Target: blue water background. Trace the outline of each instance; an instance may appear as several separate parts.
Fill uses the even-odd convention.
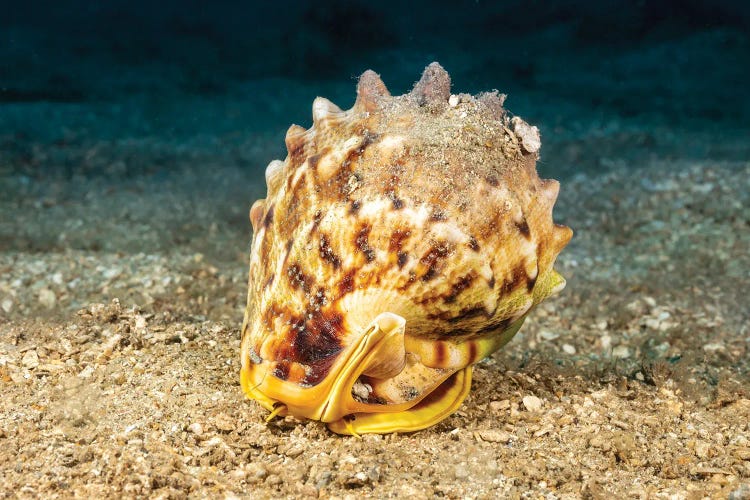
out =
[[[310,126],[310,104],[315,96],[324,95],[345,108],[353,103],[356,77],[369,67],[380,74],[393,93],[406,92],[426,65],[436,59],[451,73],[456,93],[496,89],[508,94],[507,108],[541,128],[544,142],[542,173],[558,177],[603,171],[615,164],[638,168],[654,158],[741,160],[749,158],[750,103],[746,88],[750,79],[750,8],[747,2],[693,0],[676,2],[572,1],[365,2],[127,1],[68,1],[56,2],[4,2],[0,19],[0,149],[4,173],[19,171],[30,176],[114,175],[68,154],[69,148],[98,144],[124,160],[115,175],[168,175],[198,157],[222,157],[226,165],[259,176],[269,159],[283,156],[283,132],[291,122]],[[33,148],[47,149],[51,160],[23,162]]]

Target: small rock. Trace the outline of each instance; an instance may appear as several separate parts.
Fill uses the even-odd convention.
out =
[[[648,318],[642,323],[649,329],[654,330],[658,330],[661,322],[655,318]]]
[[[103,343],[102,350],[96,360],[98,364],[105,364],[109,360],[117,346],[119,345],[122,339],[122,334],[116,334],[107,339],[107,341]]]
[[[707,352],[714,352],[723,351],[726,349],[725,348],[724,344],[720,343],[708,343],[703,346],[703,349]]]
[[[559,333],[547,330],[543,330],[540,334],[540,337],[545,340],[549,341],[557,339],[559,337]]]
[[[13,300],[9,298],[5,298],[0,305],[1,308],[2,306],[2,309],[6,314],[11,312],[13,305]]]
[[[37,369],[37,371],[42,372],[53,374],[51,373],[58,373],[65,370],[65,365],[58,360],[53,360],[53,362],[49,363],[40,364]]]
[[[300,488],[300,493],[302,496],[318,498],[319,494],[319,492],[315,485],[309,484],[305,484]]]
[[[115,278],[121,274],[121,269],[115,268],[108,268],[103,271],[103,277],[107,280],[111,280]]]
[[[203,433],[203,428],[201,424],[197,422],[194,422],[187,427],[187,431],[191,432],[197,436],[201,436]]]
[[[573,345],[569,344],[563,344],[562,346],[562,350],[567,354],[572,355],[576,354],[576,349]]]
[[[589,441],[588,446],[592,448],[599,449],[605,451],[609,451],[611,448],[610,440],[609,436],[595,435]]]
[[[614,435],[612,439],[612,444],[615,450],[616,455],[620,460],[625,461],[629,460],[633,455],[637,449],[635,438],[629,433],[621,432]]]
[[[253,462],[246,464],[245,468],[246,474],[246,478],[249,482],[254,483],[260,482],[267,477],[268,473],[264,465],[256,462]]]
[[[450,107],[454,107],[457,106],[460,101],[460,100],[459,96],[455,95],[451,95],[448,100],[448,103]]]
[[[239,481],[244,480],[247,476],[247,472],[244,468],[240,467],[227,474],[233,479]]]
[[[379,467],[375,466],[370,468],[367,473],[368,479],[372,482],[376,482],[380,480],[381,475]]]
[[[414,485],[408,484],[404,484],[400,486],[397,497],[402,498],[418,499],[427,498],[431,498],[435,495],[428,483],[424,482],[420,483],[421,488],[427,488],[427,490],[419,489]]]
[[[304,452],[304,447],[299,444],[295,444],[291,446],[288,449],[283,452],[284,455],[290,458],[295,458],[299,456]]]
[[[21,363],[25,368],[32,369],[36,368],[40,365],[38,355],[36,350],[32,350],[26,351],[22,358]]]
[[[525,396],[522,401],[526,409],[531,412],[537,412],[541,410],[542,406],[542,400],[535,396],[531,395],[529,396]]]
[[[630,357],[631,353],[630,349],[626,346],[621,345],[616,347],[612,350],[612,355],[614,358],[618,358],[625,359]]]
[[[211,448],[225,444],[221,437],[216,436],[204,442],[203,441],[203,446],[210,448]]]
[[[678,400],[669,400],[666,402],[666,406],[669,413],[675,416],[680,416],[683,410],[683,406],[684,406],[682,402]]]
[[[511,119],[511,124],[514,132],[520,141],[523,149],[530,153],[535,153],[540,149],[541,143],[539,129],[535,126],[531,126],[524,121],[520,117],[516,116]]]
[[[214,423],[217,428],[218,429],[225,432],[229,432],[235,429],[235,423],[233,419],[227,415],[223,413],[218,413],[214,419]]]
[[[703,459],[710,458],[711,447],[709,443],[704,441],[698,441],[695,445],[695,454],[698,458]]]
[[[369,477],[363,472],[357,472],[355,475],[349,478],[345,481],[345,485],[349,487],[361,487],[368,483]]]
[[[465,464],[462,463],[455,466],[454,470],[454,474],[455,478],[460,480],[468,478],[469,474],[469,472]]]
[[[750,500],[750,483],[745,483],[740,485],[740,486],[729,493],[728,500]]]
[[[147,325],[147,322],[145,317],[139,314],[135,316],[135,328],[137,331],[141,331],[145,329]]]
[[[479,437],[484,441],[496,443],[508,443],[512,439],[512,435],[505,431],[494,429],[479,430],[478,433]]]
[[[324,488],[330,484],[332,479],[333,474],[332,471],[323,471],[318,477],[317,483],[315,485],[318,490],[320,490]]]
[[[283,482],[282,478],[278,475],[276,474],[272,474],[267,477],[266,478],[265,483],[271,486],[277,486],[283,483]]]
[[[38,299],[41,305],[48,309],[54,308],[56,301],[56,296],[54,292],[48,288],[43,288],[39,290]]]
[[[508,400],[502,400],[500,401],[491,401],[489,404],[490,409],[494,412],[499,412],[510,409],[510,401]]]
[[[30,373],[28,371],[19,369],[16,365],[7,365],[8,374],[13,382],[16,384],[25,384],[30,377]]]

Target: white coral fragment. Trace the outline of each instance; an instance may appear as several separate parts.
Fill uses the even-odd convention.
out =
[[[519,117],[517,116],[512,118],[511,123],[515,134],[519,139],[524,150],[530,153],[534,153],[538,152],[541,146],[541,140],[539,130],[536,126],[531,126]]]

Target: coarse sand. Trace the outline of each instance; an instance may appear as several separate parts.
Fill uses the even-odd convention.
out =
[[[563,181],[555,218],[575,229],[575,236],[558,260],[558,270],[569,279],[565,291],[538,307],[512,343],[476,367],[471,395],[458,412],[435,427],[417,433],[344,437],[330,433],[323,424],[286,417],[265,423],[266,411],[244,397],[239,386],[239,329],[245,301],[249,224],[246,213],[253,197],[263,196],[257,180],[239,169],[223,168],[220,177],[203,161],[162,178],[146,175],[115,182],[97,176],[33,181],[22,175],[4,175],[0,205],[0,432],[0,490],[5,498],[120,497],[521,498],[750,498],[750,163],[661,161],[642,169],[612,168],[598,175],[575,175]]]

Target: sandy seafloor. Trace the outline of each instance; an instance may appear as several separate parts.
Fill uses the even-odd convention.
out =
[[[6,498],[123,497],[522,498],[750,498],[750,149],[748,128],[732,124],[726,113],[747,111],[747,103],[728,105],[710,88],[672,88],[674,103],[650,114],[649,81],[619,81],[630,114],[536,91],[509,95],[507,108],[525,110],[544,98],[544,109],[525,118],[543,129],[541,173],[562,180],[555,219],[572,227],[576,235],[558,259],[558,269],[569,281],[564,292],[540,306],[509,346],[477,365],[472,392],[460,410],[437,426],[414,434],[340,438],[318,423],[286,418],[263,422],[267,412],[243,397],[238,382],[239,328],[244,307],[250,228],[247,215],[251,201],[264,195],[262,168],[283,152],[283,127],[293,120],[309,126],[309,105],[316,94],[354,97],[354,79],[344,78],[334,83],[269,80],[238,84],[222,94],[138,95],[96,102],[7,102],[0,105],[0,494]],[[726,47],[718,35],[703,35],[652,50],[678,53],[686,46]],[[580,74],[572,93],[607,94],[606,82]],[[243,127],[242,118],[261,112],[277,117],[271,125]],[[415,58],[402,62],[414,79],[429,60]],[[475,69],[447,66],[458,83]],[[698,120],[671,119],[684,108]],[[552,68],[537,80],[564,78]],[[748,47],[742,40],[731,46],[740,53]],[[641,76],[659,68],[640,67]]]

